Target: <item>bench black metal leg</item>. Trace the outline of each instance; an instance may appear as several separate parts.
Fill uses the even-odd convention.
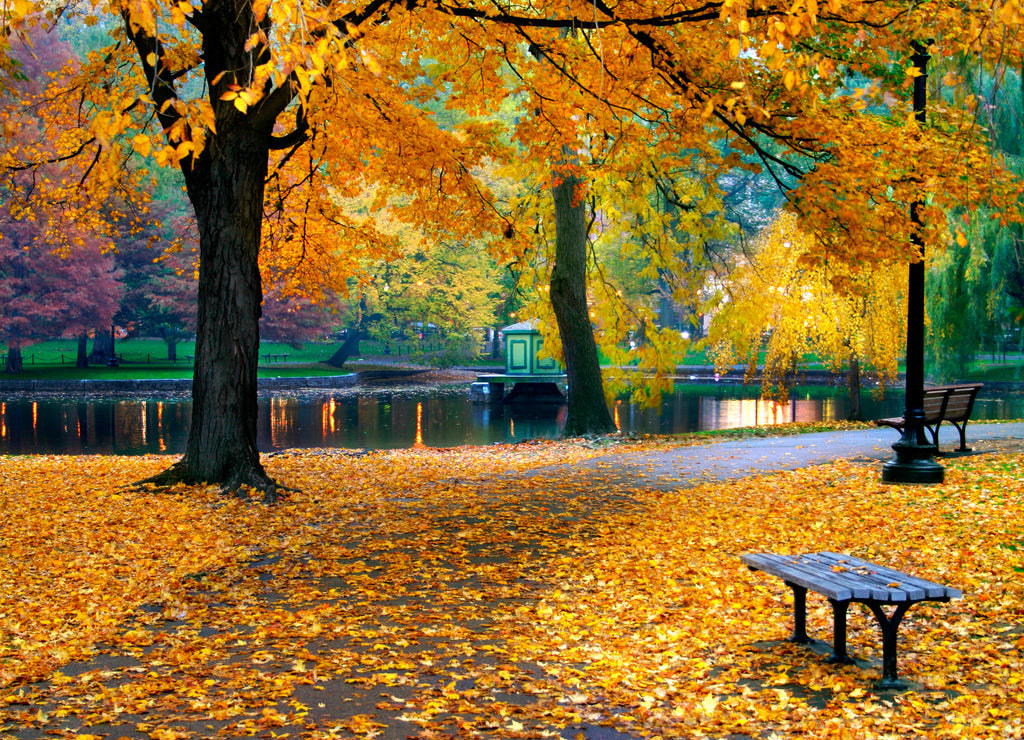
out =
[[[794,631],[788,641],[801,644],[807,644],[811,642],[806,632],[806,597],[807,589],[796,584],[786,581],[786,584],[793,590],[794,604]]]
[[[951,422],[958,430],[960,437],[960,447],[956,449],[959,452],[969,452],[973,450],[966,446],[965,432],[966,428],[966,420],[963,423]]]
[[[882,680],[876,685],[881,689],[903,689],[907,686],[898,679],[897,664],[897,633],[900,622],[911,605],[911,602],[905,602],[898,605],[891,616],[887,616],[881,606],[876,603],[866,603],[868,607],[876,617],[883,634],[883,671]]]
[[[833,609],[833,651],[828,660],[829,663],[848,664],[854,663],[847,653],[846,637],[847,627],[847,612],[850,602],[829,599]]]

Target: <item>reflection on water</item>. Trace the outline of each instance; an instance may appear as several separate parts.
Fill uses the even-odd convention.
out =
[[[176,401],[142,400],[112,401],[53,401],[49,400],[29,401],[6,400],[0,403],[0,454],[60,454],[105,453],[126,454],[180,452],[184,449],[190,418],[190,404]]]
[[[258,445],[262,451],[298,447],[393,448],[497,443],[558,436],[565,420],[566,407],[552,404],[526,406],[471,404],[467,392],[424,391],[360,395],[345,393],[260,399]],[[192,403],[180,400],[12,400],[0,401],[0,454],[112,454],[179,453],[185,449]],[[786,403],[759,400],[755,389],[738,387],[702,387],[682,386],[657,409],[643,409],[622,400],[611,409],[616,426],[624,432],[663,434],[796,422],[827,421],[846,418],[846,396],[819,388],[797,393]],[[1024,393],[980,396],[973,417],[979,419],[1024,418]],[[902,394],[894,393],[882,400],[863,398],[866,419],[901,415],[903,408]]]

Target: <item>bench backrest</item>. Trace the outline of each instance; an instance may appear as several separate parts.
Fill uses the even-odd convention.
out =
[[[941,386],[924,389],[923,408],[927,423],[935,423],[940,419],[959,422],[966,421],[970,416],[976,396],[983,384],[978,383],[955,386]]]
[[[944,412],[949,396],[949,391],[946,389],[935,389],[927,388],[924,391],[923,404],[923,409],[927,423],[934,423],[944,417]]]

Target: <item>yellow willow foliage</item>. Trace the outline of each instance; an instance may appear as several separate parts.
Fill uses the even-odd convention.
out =
[[[896,379],[898,360],[905,344],[907,266],[884,264],[858,265],[836,263],[808,265],[803,257],[820,249],[814,236],[799,229],[795,216],[783,213],[756,241],[754,254],[736,267],[722,293],[722,302],[713,317],[707,343],[717,367],[722,370],[738,361],[747,365],[749,378],[758,368],[760,350],[764,349],[762,389],[766,395],[787,394],[797,367],[808,353],[813,353],[837,372],[853,361],[874,373],[882,386]]]
[[[725,221],[719,193],[695,172],[681,167],[678,158],[653,161],[638,156],[625,172],[599,163],[577,168],[588,179],[578,198],[586,202],[591,221],[587,291],[591,323],[597,343],[607,362],[603,373],[608,400],[627,391],[634,402],[657,406],[662,393],[671,390],[673,372],[689,343],[667,318],[659,315],[660,306],[670,297],[683,298],[696,292],[708,267],[707,243],[723,240],[733,229]],[[540,320],[540,330],[545,334],[544,353],[562,362],[563,356],[550,303],[548,286],[554,258],[555,229],[552,202],[541,186],[545,173],[530,173],[528,166],[520,165],[518,170],[538,179],[537,191],[527,193],[517,203],[522,220],[532,224],[532,240],[526,260],[531,267],[521,278],[527,303],[523,314]]]
[[[675,327],[675,317],[660,314],[670,298],[691,314],[685,318],[698,321],[698,296],[714,257],[714,246],[736,237],[736,226],[727,221],[721,196],[704,169],[666,158],[655,161],[639,161],[631,171],[600,171],[595,173],[597,225],[595,229],[595,259],[603,259],[603,264],[595,266],[592,292],[599,345],[610,363],[606,375],[610,395],[630,391],[633,402],[657,406],[662,393],[671,391],[675,369],[690,343]],[[700,329],[691,324],[689,333]]]

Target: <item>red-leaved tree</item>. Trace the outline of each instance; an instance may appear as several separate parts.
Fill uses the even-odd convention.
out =
[[[22,371],[21,348],[37,340],[62,336],[78,336],[95,326],[109,326],[122,295],[122,286],[111,255],[101,253],[98,244],[87,235],[81,235],[81,246],[60,255],[40,239],[40,226],[31,221],[15,219],[5,206],[0,212],[0,338],[7,346],[6,372]]]
[[[35,188],[41,177],[59,180],[75,174],[66,164],[58,161],[35,171],[13,172],[5,183],[5,198],[0,207],[0,339],[7,347],[6,372],[18,372],[22,370],[21,348],[36,340],[61,336],[80,336],[95,326],[109,326],[123,291],[113,258],[103,250],[111,244],[102,227],[104,209],[97,208],[96,221],[85,221],[68,215],[59,199],[27,208],[22,196]],[[70,49],[53,34],[36,30],[32,35],[26,31],[11,42],[11,56],[20,67],[27,89],[42,89],[50,74],[65,67],[72,57]],[[32,121],[20,111],[18,127],[4,126],[10,140],[32,141],[38,134]],[[6,125],[16,101],[0,98],[0,116]]]

